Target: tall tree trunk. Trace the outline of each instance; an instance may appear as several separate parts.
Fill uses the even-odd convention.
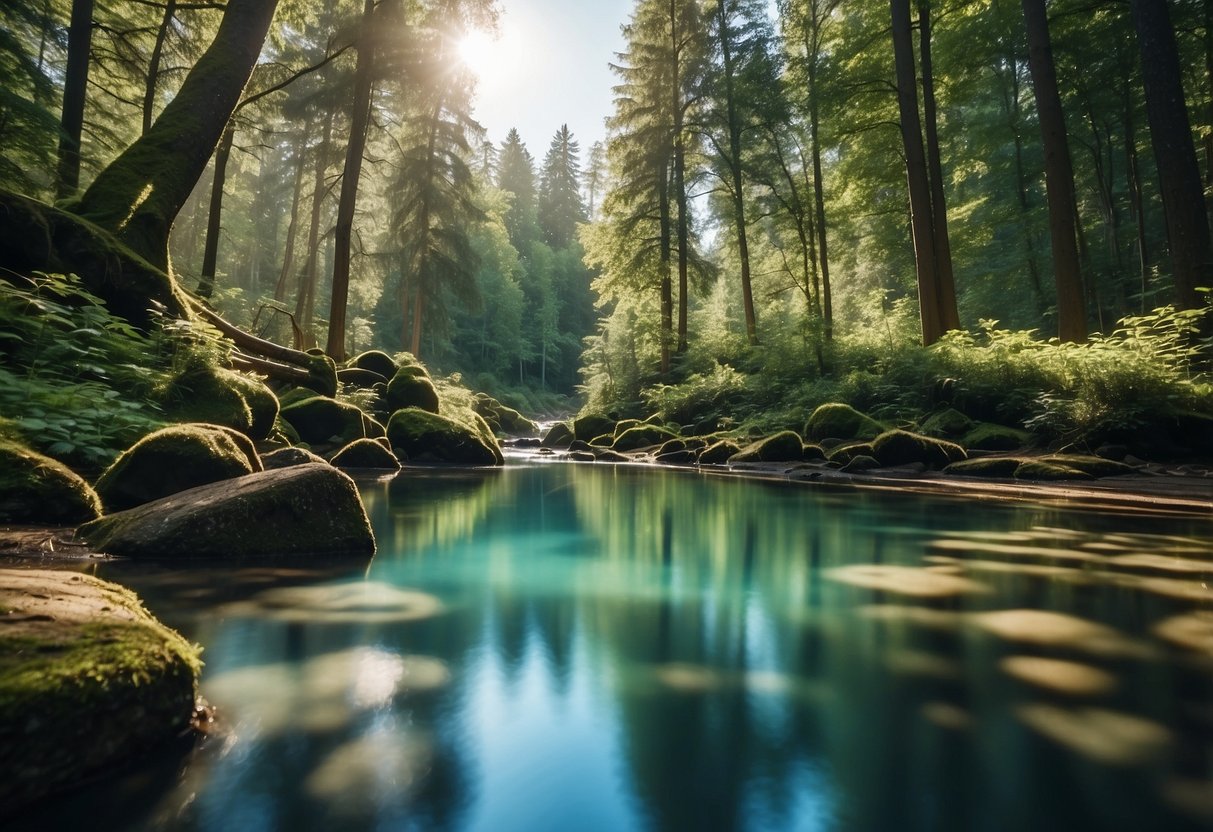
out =
[[[669,171],[664,163],[659,168],[659,256],[661,321],[659,337],[660,341],[660,371],[663,376],[667,376],[671,368],[671,347],[673,340],[673,309],[671,275],[672,222],[670,212]]]
[[[758,344],[755,312],[752,289],[752,278],[743,187],[741,127],[737,112],[732,44],[726,0],[717,0],[717,12],[719,23],[719,33],[724,69],[727,126],[729,143],[729,157],[727,161],[731,182],[735,229],[737,236],[741,275],[741,284],[747,340],[750,345]]]
[[[906,160],[912,232],[915,254],[923,343],[928,346],[938,340],[945,331],[940,317],[939,290],[929,182],[919,116],[916,79],[908,0],[890,0],[892,23],[892,36],[897,83],[900,124]]]
[[[228,0],[220,26],[211,44],[186,77],[180,89],[149,130],[100,173],[82,197],[77,212],[111,232],[154,266],[168,271],[168,237],[174,219],[208,164],[256,63],[278,0]]]
[[[217,256],[221,226],[223,194],[226,178],[226,169],[234,141],[235,129],[235,121],[229,121],[215,154],[214,171],[202,268],[199,282],[196,292],[200,297],[209,298],[213,295],[217,265]]]
[[[948,229],[937,121],[937,107],[934,88],[931,43],[930,0],[918,0],[920,44],[920,57],[922,69],[923,113],[926,135],[928,172],[931,190],[931,213],[936,259],[937,297],[940,323],[944,331],[960,329],[953,266]]]
[[[1127,85],[1123,91],[1124,107],[1126,174],[1131,215],[1135,225],[1140,277],[1140,301],[1139,310],[1143,315],[1147,309],[1147,296],[1149,288],[1149,258],[1144,203],[1137,150],[1135,122],[1132,101]]]
[[[274,293],[274,299],[279,302],[285,300],[288,286],[289,276],[292,272],[298,224],[298,210],[301,199],[306,157],[304,151],[306,143],[305,133],[296,144],[295,151],[297,156],[291,209],[281,269]]]
[[[1063,111],[1058,91],[1044,0],[1022,0],[1029,51],[1029,64],[1042,135],[1054,274],[1056,284],[1059,336],[1062,341],[1083,342],[1088,338],[1081,269],[1076,241],[1074,182]]]
[[[345,338],[352,235],[357,195],[368,130],[375,49],[374,29],[375,23],[375,0],[365,0],[355,74],[350,136],[348,144],[335,228],[335,254],[329,326],[326,351],[336,362],[345,360]]]
[[[93,0],[73,0],[68,43],[67,67],[65,72],[60,141],[58,146],[57,193],[60,199],[73,196],[78,189],[81,159],[81,144],[91,47]]]
[[[310,329],[314,313],[314,296],[318,273],[318,265],[320,254],[320,224],[323,202],[326,191],[325,181],[334,119],[334,109],[326,108],[324,125],[321,141],[316,150],[314,185],[307,245],[307,257],[300,277],[294,317],[303,331],[304,347],[309,349],[314,343],[314,336]]]
[[[683,45],[680,21],[676,6],[676,0],[670,0],[670,15],[672,47],[671,79],[673,128],[673,197],[678,212],[676,226],[679,283],[677,353],[681,355],[686,351],[688,344],[689,210],[685,184],[685,142],[684,127],[685,105],[682,87],[683,80],[682,69]]]
[[[1200,304],[1197,287],[1213,287],[1213,263],[1211,259],[1208,215],[1182,86],[1178,52],[1174,32],[1165,0],[1132,0],[1131,5],[1142,61],[1142,71],[1150,130],[1160,182],[1178,304],[1181,309],[1197,308]]]
[[[161,62],[165,43],[176,12],[177,0],[167,0],[161,23],[157,31],[157,35],[151,55],[146,79],[142,107],[142,134],[146,134],[151,127]]]
[[[819,270],[821,281],[820,297],[823,315],[825,340],[831,341],[833,332],[832,297],[830,279],[826,219],[824,203],[824,183],[819,131],[820,124],[819,107],[819,92],[817,82],[818,61],[816,51],[809,59],[808,76],[810,91],[809,107],[812,166],[812,181],[816,219],[815,224]],[[819,19],[814,25],[818,31],[821,24]],[[816,18],[816,6],[813,12]]]

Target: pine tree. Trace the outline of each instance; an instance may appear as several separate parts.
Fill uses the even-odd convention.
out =
[[[513,196],[513,202],[506,216],[506,223],[512,244],[520,251],[524,251],[537,234],[536,180],[534,159],[522,141],[517,129],[511,129],[502,145],[498,158],[497,187]]]
[[[555,250],[567,249],[576,239],[576,226],[586,221],[586,212],[578,186],[580,174],[579,145],[573,138],[566,123],[559,129],[553,139],[542,166],[538,195],[538,220],[545,242]]]

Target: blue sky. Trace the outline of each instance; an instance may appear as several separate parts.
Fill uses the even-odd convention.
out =
[[[500,39],[490,44],[479,44],[485,54],[481,60],[472,55],[471,62],[480,73],[474,116],[486,129],[490,140],[499,144],[511,127],[517,127],[533,156],[540,162],[560,124],[567,123],[581,144],[583,162],[592,142],[605,136],[604,118],[611,114],[614,77],[607,66],[624,44],[619,30],[630,14],[632,0],[499,0],[502,11]]]

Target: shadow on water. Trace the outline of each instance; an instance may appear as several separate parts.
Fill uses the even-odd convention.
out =
[[[152,609],[206,647],[203,692],[219,705],[229,729],[180,762],[154,761],[129,776],[29,818],[41,828],[67,828],[83,817],[105,817],[107,828],[259,829],[1186,829],[1213,825],[1213,624],[1208,586],[1213,522],[1175,521],[704,477],[694,473],[564,465],[512,465],[501,471],[413,471],[362,488],[381,548],[370,566],[168,570],[123,564],[112,573],[141,590]]]

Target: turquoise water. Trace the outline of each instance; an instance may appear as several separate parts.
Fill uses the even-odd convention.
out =
[[[1213,595],[1208,588],[1213,520],[1148,518],[715,477],[680,471],[513,462],[502,471],[409,471],[393,481],[362,484],[381,550],[369,564],[170,567],[113,564],[101,573],[134,585],[156,613],[205,647],[204,694],[220,708],[226,730],[185,756],[163,757],[24,820],[32,827],[200,830],[695,830],[1180,829],[1213,827]]]

